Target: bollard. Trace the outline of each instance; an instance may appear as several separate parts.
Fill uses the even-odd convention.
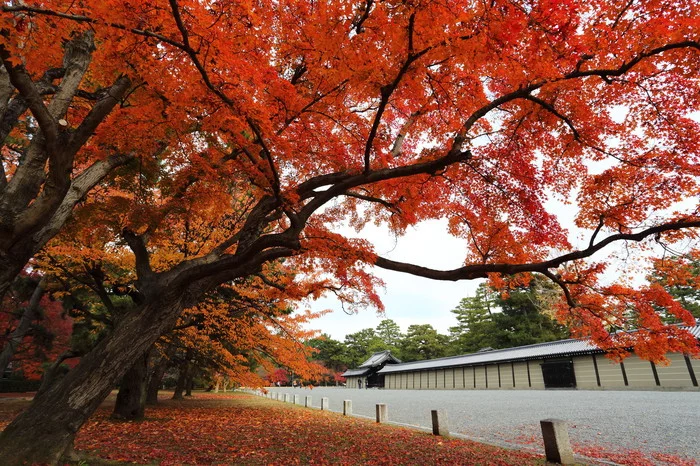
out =
[[[376,404],[376,422],[379,423],[384,423],[388,421],[388,409],[386,404]]]
[[[343,415],[348,416],[352,414],[352,401],[350,400],[344,400],[343,403]]]
[[[300,403],[298,403],[299,399],[299,395],[295,394],[294,396],[293,394],[293,403],[296,405]]]
[[[433,435],[436,435],[445,437],[449,437],[450,435],[447,418],[447,413],[443,410],[431,410],[432,425],[432,429]]]
[[[321,400],[321,410],[328,410],[329,406],[329,401],[327,397],[322,397]]]
[[[312,407],[312,397],[310,396],[306,396],[305,399],[305,407]]]
[[[573,452],[570,444],[566,421],[554,419],[548,419],[540,421],[544,444],[546,457],[547,461],[564,465],[574,464]]]
[[[284,402],[287,402],[288,404],[290,397],[289,399],[289,394],[285,393],[284,396]]]

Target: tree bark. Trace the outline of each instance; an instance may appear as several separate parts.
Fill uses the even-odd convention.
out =
[[[193,371],[188,371],[188,376],[185,385],[186,387],[185,396],[192,397],[192,392],[194,381],[194,376]]]
[[[167,369],[176,350],[175,345],[170,345],[166,350],[164,354],[157,360],[152,369],[151,375],[148,384],[146,399],[146,405],[156,405],[158,402],[158,395],[163,378]]]
[[[175,400],[180,400],[184,399],[183,394],[187,380],[188,376],[189,362],[186,360],[181,364],[178,378],[172,399]]]
[[[39,304],[43,295],[46,284],[46,278],[42,278],[34,290],[27,307],[24,311],[16,328],[10,335],[0,354],[0,375],[3,374],[15,352],[17,348],[29,330],[33,321],[36,320],[39,314]]]
[[[120,386],[112,416],[114,418],[128,420],[140,420],[144,418],[146,401],[146,392],[149,354],[148,352],[137,359],[135,363],[123,377]]]
[[[71,445],[77,431],[96,409],[137,358],[141,357],[163,333],[173,327],[184,306],[182,292],[170,293],[165,292],[160,294],[158,302],[148,302],[125,316],[115,327],[113,332],[102,340],[81,362],[62,379],[53,384],[44,392],[37,395],[29,408],[16,417],[0,435],[0,464],[7,466],[40,463],[56,464]]]
[[[0,299],[27,262],[62,228],[76,204],[82,200],[86,193],[117,167],[134,159],[133,155],[116,154],[97,162],[72,179],[75,157],[97,128],[127,93],[132,82],[122,75],[93,107],[74,130],[70,130],[59,123],[67,114],[91,61],[94,48],[92,32],[85,32],[66,41],[63,65],[60,70],[48,70],[40,82],[34,82],[24,66],[16,63],[5,44],[0,41],[0,58],[2,62],[0,77],[0,120],[1,147],[10,131],[20,120],[21,115],[29,109],[40,129],[29,141],[23,162],[17,166],[11,178],[7,178],[4,168],[0,169],[0,257]],[[50,103],[46,105],[40,91],[54,79],[62,78]]]

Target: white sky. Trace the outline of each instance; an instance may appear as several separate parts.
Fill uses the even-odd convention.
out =
[[[375,268],[375,274],[385,281],[387,287],[379,292],[386,309],[383,316],[370,309],[364,310],[356,314],[345,314],[336,298],[331,297],[323,298],[311,304],[313,310],[331,309],[333,312],[313,321],[309,326],[329,335],[334,339],[342,341],[346,335],[367,328],[375,328],[380,321],[386,318],[394,320],[405,333],[408,326],[414,324],[430,324],[442,333],[447,333],[449,327],[457,324],[456,318],[450,311],[456,307],[462,298],[473,295],[479,281],[444,282],[431,280],[402,273]],[[462,241],[449,235],[447,231],[447,220],[422,222],[417,228],[408,229],[405,235],[395,240],[388,231],[370,224],[358,235],[369,240],[375,245],[377,253],[385,257],[439,269],[449,269],[462,266],[465,255],[465,248]]]
[[[474,295],[480,280],[446,281],[437,281],[402,273],[375,268],[374,273],[386,282],[386,287],[378,291],[385,306],[385,315],[379,315],[372,309],[362,310],[355,314],[346,314],[337,300],[331,295],[304,306],[316,311],[328,309],[332,312],[312,321],[307,327],[326,333],[336,340],[343,341],[346,335],[367,328],[376,328],[380,321],[387,318],[395,321],[404,333],[411,324],[430,324],[441,333],[447,334],[449,327],[457,325],[457,320],[450,311],[456,307],[462,298]],[[358,234],[347,228],[341,232],[349,236],[359,236],[370,241],[375,245],[376,251],[381,256],[432,268],[446,270],[462,266],[465,255],[464,241],[451,236],[447,231],[447,220],[430,220],[408,229],[404,236],[395,238],[385,229],[370,224]],[[610,269],[604,275],[610,280],[616,280],[626,272],[632,272],[630,276],[638,284],[644,281],[645,272],[632,269],[633,265],[625,261],[625,243],[617,243],[593,256],[592,260],[612,260]],[[576,229],[573,224],[576,207],[551,199],[546,206],[548,211],[557,215],[563,227],[569,229],[569,240],[575,248],[585,247],[592,233]],[[647,253],[660,255],[664,252],[657,248]],[[695,204],[698,200],[688,199],[687,205]],[[682,244],[679,249],[688,249],[690,244]]]

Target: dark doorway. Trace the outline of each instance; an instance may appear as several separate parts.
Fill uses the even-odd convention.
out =
[[[573,364],[571,360],[550,360],[541,364],[545,388],[576,388],[576,383]]]
[[[371,375],[370,375],[367,380],[367,388],[384,388],[385,382],[385,376],[382,374],[375,373]]]

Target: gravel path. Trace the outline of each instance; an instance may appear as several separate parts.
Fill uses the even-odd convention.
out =
[[[539,421],[550,417],[569,421],[569,434],[573,445],[602,447],[612,451],[623,449],[639,450],[646,453],[659,452],[700,460],[700,392],[545,390],[520,391],[414,390],[366,390],[318,387],[313,389],[271,388],[273,392],[299,394],[299,404],[304,404],[304,396],[312,396],[313,406],[319,408],[321,397],[328,397],[331,411],[342,412],[342,402],[346,399],[352,400],[353,414],[374,418],[376,403],[387,403],[390,421],[426,428],[430,427],[430,409],[444,409],[448,414],[450,430],[470,438],[500,445],[508,445],[542,451]]]

